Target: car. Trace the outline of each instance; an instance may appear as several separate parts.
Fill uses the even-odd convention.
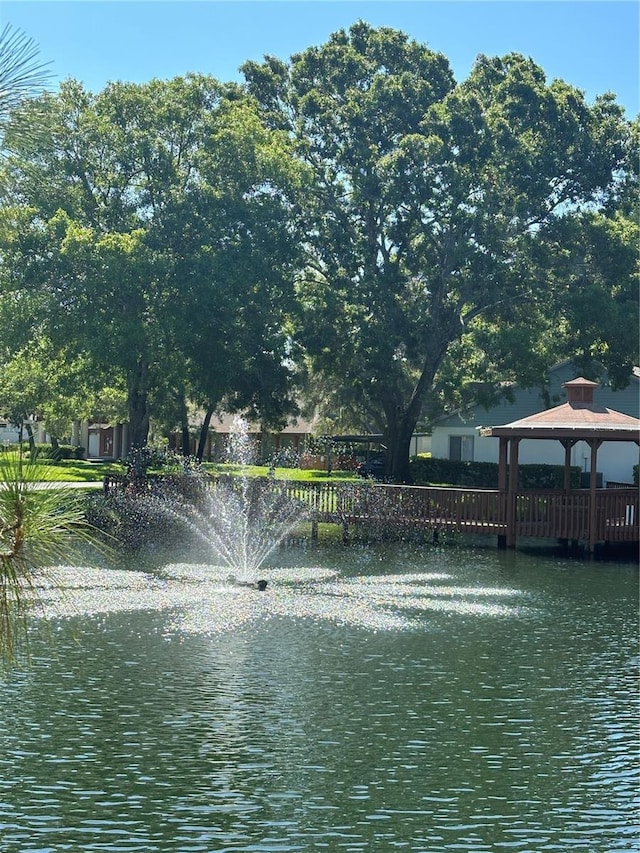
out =
[[[360,476],[364,478],[379,480],[384,479],[386,463],[385,457],[373,457],[365,461],[360,462],[356,467],[356,473]]]

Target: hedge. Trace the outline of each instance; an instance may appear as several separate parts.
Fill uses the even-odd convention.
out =
[[[498,488],[498,463],[457,461],[430,457],[418,456],[411,459],[411,471],[414,484],[419,485],[441,484],[474,488]],[[562,489],[564,485],[564,466],[544,464],[520,464],[519,469],[519,486],[525,489]],[[579,488],[581,470],[579,466],[571,466],[571,488]]]
[[[35,454],[37,459],[44,459],[52,461],[67,460],[80,460],[84,459],[85,453],[85,448],[68,445],[59,445],[55,449],[49,444],[36,443],[35,448]],[[30,454],[30,446],[28,441],[22,441],[22,452]]]

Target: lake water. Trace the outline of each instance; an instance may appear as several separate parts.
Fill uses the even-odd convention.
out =
[[[380,544],[369,546],[287,548],[276,553],[262,575],[270,581],[266,592],[230,587],[221,571],[187,561],[166,563],[156,556],[155,570],[59,569],[58,578],[65,590],[42,589],[45,619],[33,621],[32,664],[0,682],[0,850],[4,853],[117,851],[121,853],[283,853],[320,850],[359,853],[463,851],[638,851],[638,574],[635,564],[574,561],[549,553],[501,552],[493,548],[419,547]]]

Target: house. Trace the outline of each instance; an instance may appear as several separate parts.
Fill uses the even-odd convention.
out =
[[[85,455],[88,460],[111,460],[123,458],[130,449],[129,432],[128,424],[111,424],[94,421],[84,420],[83,422],[74,422],[71,440],[71,445],[85,447]]]
[[[468,461],[498,462],[499,447],[495,438],[481,434],[481,428],[510,424],[567,401],[564,384],[575,378],[575,370],[570,361],[557,365],[549,371],[546,401],[539,390],[521,388],[514,384],[510,389],[511,402],[506,399],[489,409],[477,404],[438,420],[433,427],[431,445],[432,457]],[[598,478],[604,487],[608,483],[633,483],[633,466],[639,464],[638,447],[632,443],[604,442],[598,454]],[[624,389],[616,391],[606,384],[596,388],[595,397],[599,405],[638,418],[640,414],[640,369],[634,368],[629,385]],[[521,464],[541,463],[564,465],[564,450],[559,442],[551,440],[524,440],[520,442],[519,459]],[[585,474],[590,473],[590,450],[585,442],[579,441],[571,448],[571,464],[580,468]]]
[[[250,421],[246,421],[247,434],[254,444],[257,458],[265,459],[275,454],[291,451],[295,454],[301,453],[306,442],[313,433],[313,424],[302,417],[291,417],[281,431],[263,431],[261,425]],[[203,458],[207,460],[221,460],[225,458],[227,446],[236,421],[239,416],[226,413],[221,413],[212,417]],[[169,444],[171,449],[181,451],[181,435],[177,432],[170,435]],[[191,452],[195,453],[198,440],[197,436],[191,439]]]
[[[4,449],[8,448],[10,445],[15,444],[20,440],[20,428],[10,423],[6,420],[0,420],[0,446]]]
[[[117,459],[126,456],[130,446],[128,424],[112,424],[90,421],[84,421],[74,425],[72,444],[86,447],[86,458],[93,461]],[[260,425],[249,422],[246,429],[263,457],[290,449],[297,454],[301,451],[305,442],[312,433],[312,424],[302,418],[292,418],[280,432],[263,432]],[[208,460],[218,460],[224,457],[227,444],[236,415],[224,414],[212,416],[203,459]],[[181,433],[177,431],[169,435],[169,449],[182,452]],[[188,452],[195,454],[198,441],[198,427],[194,425],[191,431],[191,445]]]
[[[109,460],[121,458],[129,449],[128,426],[124,424],[111,425],[97,421],[83,420],[78,420],[73,422],[70,436],[65,436],[61,443],[69,442],[71,446],[84,448],[86,458],[93,460]],[[0,420],[0,447],[7,448],[20,441],[20,427],[9,423],[5,420]],[[30,424],[36,444],[49,444],[52,438],[47,432],[45,426],[41,421],[30,420],[23,423],[22,436],[23,441],[27,440],[26,424]]]
[[[41,422],[33,418],[29,418],[23,422],[21,426],[9,422],[6,418],[0,419],[0,448],[7,450],[13,445],[17,445],[20,441],[28,441],[28,429],[30,428],[36,443],[43,444],[47,442],[48,438]]]

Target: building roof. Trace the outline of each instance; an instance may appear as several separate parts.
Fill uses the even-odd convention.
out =
[[[631,416],[597,404],[592,398],[598,384],[582,377],[577,378],[563,384],[568,396],[567,402],[502,426],[485,428],[481,428],[482,436],[534,438],[562,438],[567,437],[576,439],[599,438],[604,440],[629,441],[636,441],[640,443],[640,420]]]
[[[488,407],[476,401],[454,412],[449,412],[436,419],[433,424],[434,429],[455,427],[476,429],[487,424],[506,424],[536,413],[541,407],[559,404],[567,392],[565,385],[568,380],[574,381],[575,372],[571,361],[567,359],[553,366],[548,372],[548,383],[546,396],[537,386],[530,388],[521,386],[517,383],[502,383],[505,394]],[[640,398],[639,394],[640,368],[634,367],[629,375],[629,384],[623,388],[613,388],[605,381],[598,392],[598,398],[603,404],[635,417],[640,417]]]
[[[290,417],[283,429],[279,431],[269,430],[269,433],[284,435],[308,435],[313,433],[314,424],[301,417]],[[210,429],[217,433],[225,435],[231,432],[235,421],[239,416],[234,414],[220,413],[212,417],[210,425]],[[262,431],[262,425],[247,420],[247,431],[251,434],[260,434]]]

